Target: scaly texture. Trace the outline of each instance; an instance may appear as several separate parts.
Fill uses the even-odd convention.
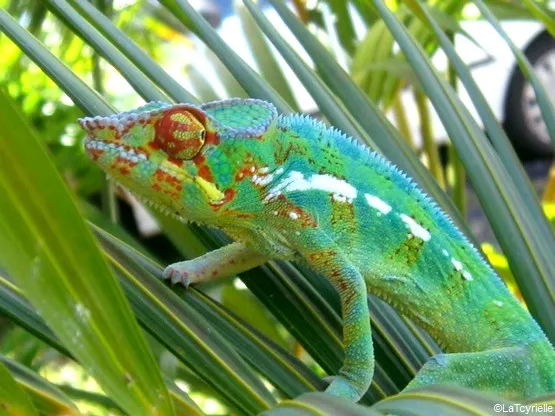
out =
[[[345,363],[326,391],[333,394],[358,400],[372,381],[374,362],[366,293],[373,292],[426,329],[448,353],[431,358],[407,388],[443,382],[494,392],[518,401],[555,390],[555,351],[533,318],[511,295],[499,277],[441,209],[404,174],[385,159],[332,128],[305,115],[279,115],[271,104],[258,100],[233,99],[196,106],[182,104],[150,103],[138,109],[104,118],[84,118],[79,121],[88,134],[84,145],[89,156],[116,181],[164,212],[183,219],[221,228],[237,242],[196,259],[167,266],[164,276],[185,285],[241,272],[272,259],[304,261],[331,282],[340,295],[343,316]]]

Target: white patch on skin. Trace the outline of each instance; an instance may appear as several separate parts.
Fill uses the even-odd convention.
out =
[[[252,173],[254,173],[256,170],[257,169],[253,166],[251,166],[250,171]]]
[[[503,306],[503,302],[496,300],[492,302],[496,305],[496,306],[501,307]]]
[[[377,210],[381,213],[387,215],[392,209],[392,207],[381,199],[380,198],[369,194],[367,193],[364,195],[368,204],[373,208]]]
[[[449,256],[449,254],[447,250],[443,249],[442,252],[443,255],[445,256]]]
[[[106,143],[101,141],[95,140],[88,140],[84,145],[86,149],[96,149],[105,151],[116,152],[118,157],[125,159],[133,163],[137,163],[141,160],[147,160],[147,156],[139,151],[135,151],[134,149],[121,145],[117,145],[113,143]]]
[[[299,215],[298,214],[294,212],[290,212],[289,215],[290,218],[294,220],[298,219],[299,217]]]
[[[420,225],[412,218],[404,214],[400,214],[400,217],[405,224],[410,228],[411,233],[415,236],[420,238],[424,241],[430,241],[431,235],[428,230],[427,230]]]
[[[453,258],[452,257],[451,261],[457,271],[461,271],[463,267],[461,262]]]
[[[300,231],[295,231],[296,236],[297,235],[300,235],[301,234]]]
[[[357,196],[357,191],[355,187],[343,180],[327,174],[315,174],[306,179],[303,174],[297,171],[292,171],[287,178],[283,180],[273,188],[270,191],[265,197],[265,201],[269,201],[279,195],[283,191],[291,192],[298,191],[303,191],[318,190],[331,193],[333,198],[338,201],[351,203]]]
[[[277,216],[278,215],[278,211],[273,211],[273,215]]]
[[[252,183],[259,186],[265,186],[269,184],[272,180],[274,176],[274,175],[271,174],[263,176],[253,175],[252,179]]]
[[[472,281],[473,279],[472,275],[467,271],[464,271],[463,274],[462,273],[464,279],[468,281]]]

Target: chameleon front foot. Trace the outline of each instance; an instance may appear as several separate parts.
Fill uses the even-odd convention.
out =
[[[251,269],[267,262],[269,259],[250,249],[241,243],[233,243],[219,249],[209,252],[204,255],[191,260],[171,264],[164,269],[163,274],[163,279],[168,279],[174,284],[180,283],[186,287],[191,284],[204,282],[235,275]]]
[[[163,272],[163,279],[168,280],[173,284],[180,283],[187,288],[191,282],[191,276],[186,263],[189,262],[181,262],[172,264],[166,267]]]

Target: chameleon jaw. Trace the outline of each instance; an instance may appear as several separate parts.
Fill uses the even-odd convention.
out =
[[[127,145],[87,138],[84,142],[84,146],[87,152],[93,159],[100,153],[107,153],[117,157],[128,161],[133,164],[144,163],[148,163],[149,159],[146,154]],[[183,182],[192,182],[196,184],[210,203],[217,203],[223,200],[225,197],[224,193],[219,190],[216,185],[206,180],[199,176],[192,175],[186,171],[172,163],[163,159],[157,168]],[[163,209],[160,205],[157,209],[167,214],[172,212],[171,208]],[[115,178],[107,172],[111,179]],[[145,200],[143,198],[138,199]]]
[[[133,163],[139,163],[139,161],[145,161],[148,159],[147,155],[128,146],[123,145],[119,145],[113,142],[109,142],[92,139],[85,139],[84,146],[88,154],[92,155],[95,151],[115,153],[119,157],[126,159]]]

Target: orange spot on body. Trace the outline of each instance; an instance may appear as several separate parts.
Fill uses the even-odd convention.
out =
[[[225,210],[225,215],[229,217],[242,218],[242,219],[249,218],[255,218],[256,216],[256,214],[252,213],[246,213],[230,209],[226,209],[228,210]]]

